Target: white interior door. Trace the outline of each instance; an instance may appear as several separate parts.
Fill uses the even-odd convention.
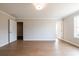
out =
[[[60,20],[56,22],[56,34],[57,38],[62,39],[63,39],[63,22],[64,21]]]
[[[8,21],[11,23],[9,23],[10,27],[9,28],[10,34],[9,38],[10,36],[10,41],[9,39],[10,43],[17,40],[17,36],[16,38],[17,35],[16,30],[17,32],[16,28],[17,30],[16,26],[16,22],[17,21],[13,20]]]

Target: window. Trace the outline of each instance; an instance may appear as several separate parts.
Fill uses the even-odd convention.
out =
[[[75,16],[74,19],[74,37],[79,38],[79,16]]]

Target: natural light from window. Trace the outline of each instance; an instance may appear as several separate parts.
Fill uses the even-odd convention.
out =
[[[79,38],[79,16],[75,16],[74,19],[74,36],[75,38]]]

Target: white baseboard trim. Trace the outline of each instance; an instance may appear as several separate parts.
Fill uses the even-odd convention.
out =
[[[15,40],[11,41],[9,42],[11,43],[17,41]]]
[[[24,41],[53,41],[57,39],[55,39],[24,39]]]
[[[9,44],[9,43],[9,42],[5,42],[7,43],[2,44],[4,43],[0,44],[0,47],[2,47],[8,44]],[[15,40],[11,42],[10,42],[11,43],[17,41]]]
[[[77,47],[79,47],[79,45],[73,42],[67,40],[61,39],[59,40],[62,40],[73,45]]]
[[[8,42],[5,43],[0,45],[0,47],[2,47],[8,44]]]

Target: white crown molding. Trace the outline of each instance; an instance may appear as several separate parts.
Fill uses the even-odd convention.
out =
[[[56,19],[48,18],[50,19],[46,18],[39,18],[41,19],[34,18],[36,19],[32,18],[34,19],[30,19],[26,18],[28,19],[17,19],[15,20],[19,22],[20,21],[49,21],[53,22],[51,21],[56,22],[58,20]]]
[[[16,18],[17,20],[20,19],[58,19],[56,18]]]
[[[62,20],[62,17],[61,19],[51,18],[16,18],[16,21],[55,21],[55,22],[59,20]]]
[[[1,10],[0,9],[0,13],[4,14],[13,18],[15,18],[15,17]]]

